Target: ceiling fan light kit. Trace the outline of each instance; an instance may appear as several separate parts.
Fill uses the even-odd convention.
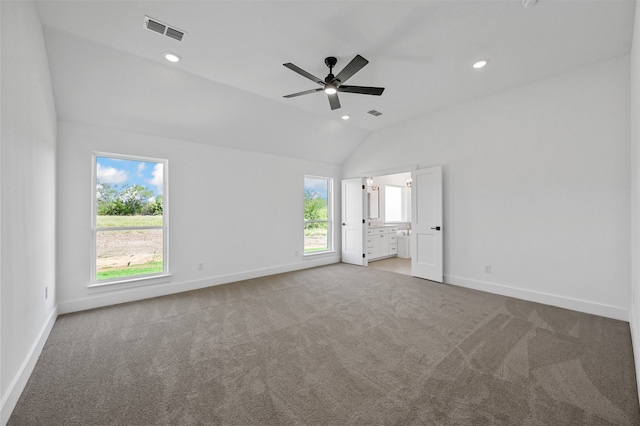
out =
[[[325,86],[324,90],[326,94],[330,95],[338,93],[337,92],[337,88],[334,84],[328,83]]]
[[[338,92],[348,93],[363,94],[379,96],[383,93],[384,89],[379,87],[355,86],[347,86],[343,84],[345,82],[368,63],[366,59],[359,55],[356,56],[338,75],[334,76],[332,71],[337,62],[337,58],[333,57],[329,57],[325,58],[325,63],[329,69],[329,73],[323,80],[305,71],[290,62],[282,65],[323,87],[304,91],[283,96],[286,98],[290,98],[323,91],[327,94],[331,109],[334,110],[340,108],[340,102],[338,98]]]

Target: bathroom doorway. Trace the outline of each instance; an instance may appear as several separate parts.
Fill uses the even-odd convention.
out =
[[[411,221],[411,172],[401,172],[403,173],[384,174],[367,177],[367,248],[368,266],[379,269],[407,275],[411,275],[410,243]]]

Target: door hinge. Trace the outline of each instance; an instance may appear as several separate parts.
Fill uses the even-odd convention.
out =
[[[365,185],[363,183],[362,187],[363,191],[365,189]]]
[[[362,221],[363,225],[365,223],[365,219],[363,219]]]
[[[362,257],[365,258],[365,253],[364,254],[363,252]]]

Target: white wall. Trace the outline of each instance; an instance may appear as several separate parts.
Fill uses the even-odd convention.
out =
[[[303,258],[303,186],[305,174],[335,178],[336,202],[339,208],[341,166],[274,156],[71,123],[59,122],[58,143],[58,296],[60,312],[67,312],[165,294],[248,278],[339,261],[339,226],[335,230],[336,254]],[[170,238],[170,271],[173,277],[169,283],[108,292],[97,292],[87,289],[91,273],[91,185],[92,155],[93,151],[168,158]],[[197,271],[198,261],[204,262],[204,271]]]
[[[631,101],[630,105],[631,115],[631,222],[631,276],[632,296],[629,304],[630,314],[630,323],[636,363],[636,374],[640,392],[640,328],[640,272],[640,7],[636,6],[634,34],[632,48],[630,56],[631,60],[630,82],[631,86]]]
[[[447,282],[627,320],[630,292],[630,257],[629,82],[629,57],[620,57],[492,96],[458,106],[372,134],[344,164],[344,177],[357,176],[365,171],[387,169],[413,163],[423,167],[442,165],[444,185],[444,273]],[[492,264],[492,274],[483,273],[484,264]]]
[[[2,402],[1,424],[6,422],[26,382],[56,316],[55,301],[55,219],[56,201],[55,192],[56,116],[41,25],[34,4],[30,2],[4,2],[0,3],[1,15],[1,45],[2,67],[1,84],[2,122],[0,151],[1,213],[0,284],[1,302],[0,394]],[[45,287],[49,288],[49,298],[45,300]]]

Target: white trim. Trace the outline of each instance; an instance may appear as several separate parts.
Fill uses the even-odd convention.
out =
[[[408,173],[414,170],[418,170],[418,164],[410,165],[400,167],[396,167],[388,169],[373,171],[369,171],[362,173],[356,174],[350,177],[344,177],[343,179],[362,177],[369,177],[371,176],[376,177],[380,177],[388,175],[404,173]]]
[[[171,281],[172,275],[170,274],[155,274],[151,275],[146,275],[134,276],[135,278],[117,280],[113,281],[107,281],[94,283],[87,286],[89,293],[93,293],[100,292],[118,290],[143,286],[159,284]]]
[[[323,251],[305,253],[303,251],[303,260],[306,259],[312,258],[315,256],[329,255],[333,255],[335,254],[335,250],[327,250]]]
[[[84,298],[58,303],[58,314],[63,314],[91,309],[123,303],[189,291],[261,277],[331,264],[340,262],[340,256],[334,255],[292,264],[278,266],[213,277],[180,283],[171,283],[140,287],[126,290],[104,293]]]
[[[634,358],[635,370],[636,376],[636,380],[638,392],[639,404],[640,402],[640,337],[638,334],[639,331],[637,326],[633,308],[629,309],[629,319],[630,331],[632,343],[632,347]]]
[[[1,402],[0,409],[0,424],[5,425],[8,421],[29,379],[58,316],[58,309],[56,306],[52,311],[41,330],[37,338],[20,368],[8,388]]]
[[[507,285],[482,281],[468,279],[461,277],[448,275],[444,277],[446,283],[487,292],[521,299],[577,311],[605,317],[625,321],[629,321],[629,310],[621,307],[614,306],[562,296],[518,288]]]

